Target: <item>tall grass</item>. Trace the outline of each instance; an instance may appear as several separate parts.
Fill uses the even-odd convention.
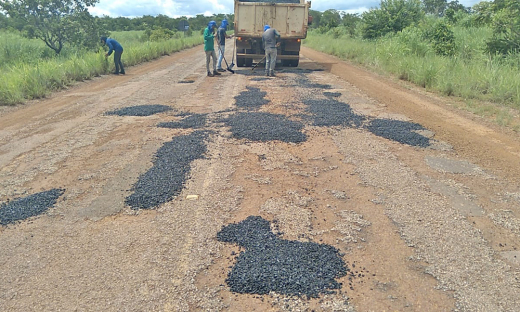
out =
[[[456,51],[453,56],[444,56],[436,55],[430,43],[425,40],[416,29],[406,29],[398,34],[385,37],[375,41],[367,41],[347,36],[338,37],[333,33],[320,34],[314,31],[310,32],[304,41],[304,45],[354,62],[368,67],[374,70],[391,74],[431,90],[468,99],[473,99],[489,101],[515,109],[520,109],[520,63],[518,55],[503,58],[499,57],[491,57],[484,52],[484,42],[492,34],[488,28],[469,28],[455,27]]]
[[[114,70],[114,65],[111,60],[107,61],[104,57],[104,51],[94,52],[81,51],[69,49],[62,55],[57,55],[42,43],[36,40],[25,39],[15,34],[5,33],[0,33],[0,42],[6,43],[0,50],[0,89],[0,105],[11,105],[22,102],[27,99],[43,98],[54,90],[60,89],[77,81],[87,80],[110,72]],[[202,43],[202,36],[184,37],[157,42],[142,41],[142,32],[131,31],[115,33],[111,36],[119,41],[124,47],[123,62],[126,66],[131,66],[182,50]]]

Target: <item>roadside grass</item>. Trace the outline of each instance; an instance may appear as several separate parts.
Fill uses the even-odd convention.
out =
[[[107,61],[104,56],[105,51],[100,47],[99,52],[77,51],[70,49],[58,56],[41,42],[23,38],[16,34],[0,32],[0,42],[6,43],[0,50],[0,58],[2,62],[0,66],[0,105],[14,105],[28,99],[43,98],[53,91],[64,88],[78,81],[83,81],[114,71],[114,66],[111,56]],[[202,36],[183,37],[157,42],[143,41],[142,32],[132,31],[130,32],[115,32],[111,36],[123,44],[124,51],[122,60],[125,66],[131,66],[158,58],[202,43]]]
[[[445,56],[437,55],[429,42],[424,39],[413,30],[405,30],[397,34],[372,41],[363,40],[346,36],[337,37],[330,33],[321,34],[311,30],[304,42],[306,46],[350,61],[380,73],[389,74],[403,80],[411,82],[430,91],[437,92],[443,95],[460,97],[467,102],[466,109],[482,116],[494,119],[497,124],[510,126],[518,132],[520,128],[517,113],[520,109],[520,63],[518,56],[494,57],[485,54],[484,50],[485,40],[491,36],[491,31],[486,28],[469,28],[455,27],[456,50],[453,56]]]

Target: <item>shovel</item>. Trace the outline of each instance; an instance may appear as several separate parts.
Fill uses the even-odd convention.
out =
[[[264,56],[261,60],[254,65],[251,70],[254,71],[255,68],[261,63],[265,60],[266,56]]]
[[[223,58],[224,62],[225,61],[227,68],[225,69],[233,74],[235,74],[235,71],[232,69],[231,68],[228,64],[226,59],[223,53],[222,52],[220,44],[217,42],[220,54],[222,54]]]

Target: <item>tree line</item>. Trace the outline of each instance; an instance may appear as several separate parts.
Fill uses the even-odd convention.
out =
[[[520,52],[520,0],[505,0],[483,1],[471,7],[466,7],[457,1],[437,0],[381,0],[379,8],[373,8],[361,14],[354,14],[342,13],[336,10],[327,10],[323,12],[311,10],[310,13],[313,18],[313,23],[311,27],[322,33],[326,33],[330,31],[343,32],[353,37],[369,40],[378,38],[401,31],[408,27],[414,27],[419,28],[427,39],[433,41],[439,54],[448,55],[452,53],[454,42],[452,27],[456,25],[466,27],[490,27],[494,34],[486,43],[486,51],[493,55],[499,54],[504,55]],[[424,21],[427,16],[438,18],[438,22],[433,24],[433,28],[428,28]]]
[[[442,22],[435,25],[434,29],[425,30],[425,35],[439,42],[439,53],[449,54],[453,34],[451,30],[452,25],[484,26],[493,28],[493,36],[487,43],[488,52],[495,54],[519,53],[520,46],[520,0],[505,0],[483,1],[469,8],[456,1],[438,0],[382,0],[379,7],[371,9],[361,14],[348,14],[333,9],[322,12],[310,10],[313,21],[310,27],[324,33],[332,30],[343,31],[350,35],[370,40],[401,31],[410,26],[420,26],[425,16],[437,16]],[[145,30],[149,37],[155,32],[161,38],[172,36],[179,30],[180,25],[189,24],[188,33],[204,29],[210,20],[220,21],[225,18],[233,22],[234,14],[215,14],[211,16],[197,15],[193,17],[172,18],[165,15],[134,17],[136,18],[120,17],[113,18],[108,16],[94,17],[89,13],[88,8],[95,5],[100,0],[0,0],[0,25],[0,29],[9,29],[20,31],[25,37],[41,39],[50,48],[59,54],[65,43],[86,48],[96,48],[100,36],[115,31]]]

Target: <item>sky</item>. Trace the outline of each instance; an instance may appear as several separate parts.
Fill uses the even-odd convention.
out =
[[[182,16],[194,16],[198,14],[210,15],[224,13],[233,13],[234,7],[234,0],[100,0],[94,7],[90,9],[91,14],[99,16],[107,15],[113,17],[137,17],[145,15],[150,15],[155,16],[161,14],[176,18]],[[360,13],[372,8],[379,6],[381,0],[316,0],[311,2],[311,9],[319,11],[324,11],[328,9],[334,9],[350,13]],[[460,4],[470,7],[482,0],[459,0]]]

